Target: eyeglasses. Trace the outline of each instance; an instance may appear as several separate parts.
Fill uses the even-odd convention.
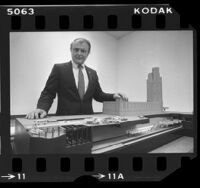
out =
[[[87,50],[78,48],[74,48],[72,49],[74,53],[75,51],[76,53],[80,51],[82,53],[87,53]]]

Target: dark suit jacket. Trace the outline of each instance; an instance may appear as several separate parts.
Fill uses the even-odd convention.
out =
[[[59,115],[64,115],[87,114],[93,114],[92,101],[93,97],[97,102],[110,101],[114,101],[113,94],[104,93],[101,88],[99,83],[98,78],[96,71],[86,66],[85,66],[89,81],[87,90],[84,96],[83,100],[81,100],[76,86],[72,68],[72,62],[66,62],[68,63],[55,64],[49,77],[38,101],[37,108],[43,109],[48,112],[57,93],[58,96],[58,102],[56,114]]]

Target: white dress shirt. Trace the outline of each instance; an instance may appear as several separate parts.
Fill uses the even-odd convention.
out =
[[[72,61],[72,68],[74,76],[77,89],[78,89],[78,77],[79,69],[77,64]],[[86,65],[82,64],[83,67],[82,70],[84,77],[85,89],[85,93],[87,90],[89,81],[88,76],[86,71],[85,66]]]

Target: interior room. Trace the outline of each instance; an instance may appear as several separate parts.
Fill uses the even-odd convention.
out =
[[[162,89],[163,105],[169,112],[193,113],[193,31],[110,31],[76,32],[71,31],[67,32],[10,32],[10,94],[11,132],[11,136],[15,135],[14,122],[13,118],[22,117],[29,112],[35,109],[41,92],[44,88],[45,84],[54,64],[67,62],[71,60],[70,47],[71,42],[76,38],[87,38],[91,43],[91,51],[85,63],[88,66],[97,71],[101,87],[104,92],[111,93],[122,92],[128,96],[129,101],[146,102],[147,98],[147,88],[146,84],[148,76],[153,67],[159,67],[160,74],[162,78]],[[192,151],[193,138],[184,137],[176,142],[173,141],[171,150],[166,146],[158,152],[184,152]],[[93,100],[93,108],[95,113],[102,112],[103,104]],[[55,114],[57,105],[57,98],[56,98],[48,114]]]

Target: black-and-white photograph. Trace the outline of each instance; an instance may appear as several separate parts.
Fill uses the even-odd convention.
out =
[[[57,154],[86,153],[91,154],[126,153],[194,153],[193,110],[193,31],[187,30],[174,30],[172,31],[94,31],[40,32],[10,32],[10,100],[11,144],[13,154]]]

